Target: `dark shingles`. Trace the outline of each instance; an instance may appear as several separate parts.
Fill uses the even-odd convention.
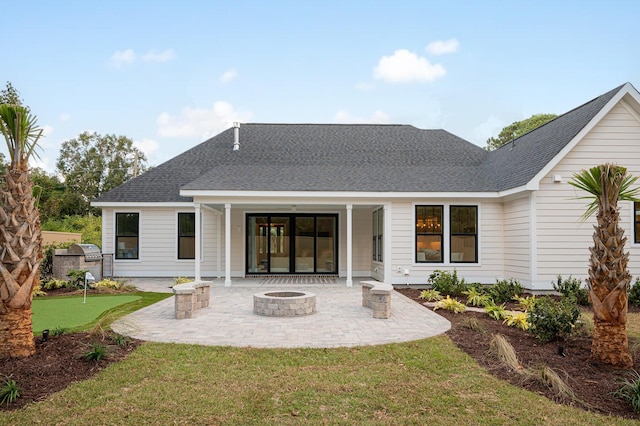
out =
[[[620,89],[618,87],[567,113],[499,149],[489,152],[444,130],[423,130],[407,125],[266,124],[242,124],[240,130],[240,150],[233,151],[233,129],[229,129],[103,195],[95,200],[99,202],[189,202],[191,198],[179,196],[180,189],[205,190],[403,192],[492,192],[518,187],[527,183],[573,139]]]
[[[566,113],[520,137],[498,149],[491,152],[485,163],[486,170],[491,176],[498,190],[505,190],[525,185],[539,172],[579,133],[618,92],[623,87],[620,86]]]

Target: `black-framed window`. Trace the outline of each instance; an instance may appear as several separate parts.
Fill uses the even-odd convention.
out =
[[[115,232],[116,248],[115,259],[139,259],[139,213],[116,213],[116,226]]]
[[[383,241],[384,219],[384,211],[383,207],[373,211],[373,220],[372,233],[373,237],[372,246],[372,258],[374,261],[383,262],[383,252],[384,246]]]
[[[478,210],[477,206],[450,206],[450,261],[453,263],[478,263]]]
[[[195,259],[195,213],[178,213],[178,259]]]
[[[634,243],[638,244],[639,242],[640,244],[640,202],[634,202]]]
[[[419,205],[415,207],[416,228],[415,239],[416,237],[415,245],[416,249],[415,260],[418,263],[443,263],[443,206],[439,205]]]

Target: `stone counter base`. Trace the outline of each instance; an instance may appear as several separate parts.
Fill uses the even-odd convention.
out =
[[[175,313],[176,319],[183,319],[192,318],[194,311],[209,306],[211,281],[194,281],[186,283],[180,284],[173,286],[173,292],[175,296]]]
[[[373,318],[384,319],[388,319],[391,315],[391,294],[393,290],[393,286],[392,285],[374,281],[361,281],[362,291],[362,306],[372,309],[373,313]]]

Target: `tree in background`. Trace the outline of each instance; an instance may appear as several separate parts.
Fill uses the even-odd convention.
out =
[[[107,135],[103,136],[96,133],[83,132],[77,138],[66,141],[62,144],[59,158],[57,162],[57,170],[64,179],[67,190],[67,199],[74,199],[77,207],[75,214],[85,214],[90,212],[99,214],[99,210],[90,208],[91,200],[129,180],[147,169],[146,158],[143,152],[133,146],[133,141],[125,136]]]
[[[632,368],[633,362],[629,347],[626,329],[628,305],[628,292],[632,278],[628,268],[629,252],[625,253],[624,248],[627,239],[624,235],[624,230],[619,225],[619,212],[618,201],[638,201],[637,196],[640,192],[640,188],[630,188],[638,178],[628,175],[626,168],[610,164],[603,164],[575,174],[569,183],[590,194],[581,198],[591,200],[583,216],[585,220],[596,212],[597,223],[594,227],[593,242],[590,252],[588,285],[590,298],[593,306],[594,326],[591,354],[594,359],[603,363],[625,368]]]
[[[42,134],[42,129],[37,126],[37,120],[25,107],[7,104],[0,104],[0,131],[6,141],[10,162],[0,186],[0,357],[26,357],[36,352],[32,329],[32,317],[31,304],[33,287],[38,284],[40,263],[42,258],[41,243],[41,230],[39,214],[32,191],[32,184],[29,173],[28,162],[38,145],[38,141]]]
[[[0,104],[6,104],[24,106],[29,113],[29,108],[23,105],[24,103],[18,92],[8,80],[5,89],[0,90]]]
[[[500,147],[514,139],[519,137],[552,120],[558,116],[555,114],[535,114],[528,118],[520,121],[515,122],[503,128],[497,137],[491,137],[487,140],[487,144],[485,148],[489,151],[496,149]]]

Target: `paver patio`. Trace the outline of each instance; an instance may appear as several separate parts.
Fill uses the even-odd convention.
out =
[[[431,337],[446,332],[450,327],[449,321],[395,291],[392,296],[392,313],[390,319],[373,319],[371,310],[362,306],[361,286],[357,280],[352,287],[346,287],[343,279],[334,284],[261,284],[260,280],[235,280],[231,287],[224,287],[222,280],[214,280],[211,289],[210,307],[196,311],[192,319],[176,320],[174,313],[174,298],[169,298],[119,319],[112,324],[113,330],[118,333],[142,340],[170,343],[185,343],[207,345],[270,348],[321,347],[345,347],[403,342]],[[316,313],[307,316],[293,317],[266,317],[253,314],[253,294],[271,290],[303,290],[317,293]],[[134,279],[131,283],[142,290],[171,292],[171,280],[147,279]]]

